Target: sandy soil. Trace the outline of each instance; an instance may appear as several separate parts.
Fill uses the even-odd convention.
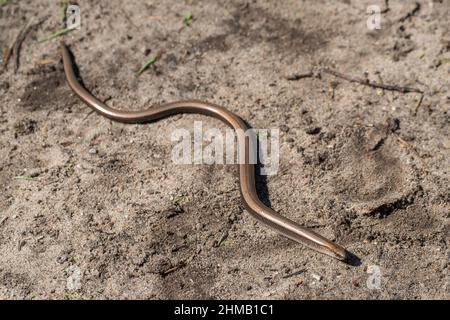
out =
[[[342,244],[362,259],[361,266],[348,266],[281,237],[259,224],[242,209],[234,165],[175,165],[171,160],[171,133],[179,127],[192,131],[194,121],[203,121],[204,128],[226,128],[220,121],[198,115],[183,115],[140,126],[115,123],[90,111],[70,90],[64,80],[57,39],[38,44],[37,39],[63,27],[58,1],[10,1],[0,8],[0,49],[8,49],[26,24],[48,16],[43,23],[29,30],[20,50],[20,66],[15,74],[13,59],[0,75],[0,298],[39,299],[168,298],[315,298],[450,299],[450,192],[449,188],[450,150],[450,1],[388,1],[388,9],[384,1],[177,1],[81,1],[81,28],[61,37],[70,45],[85,84],[95,94],[117,108],[138,110],[159,102],[195,98],[222,104],[249,122],[254,128],[280,128],[280,168],[278,174],[257,180],[262,199],[277,211]],[[420,94],[385,91],[354,83],[317,71],[322,67],[378,82],[421,88],[426,94],[417,109]],[[383,10],[381,30],[368,30],[366,7],[378,3]],[[138,78],[134,75],[143,62],[159,51],[162,57]],[[191,25],[183,27],[183,12],[193,12]],[[380,288],[366,285],[379,275],[369,273],[379,269]],[[312,70],[316,76],[289,80]]]

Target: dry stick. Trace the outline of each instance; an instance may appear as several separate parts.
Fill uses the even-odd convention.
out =
[[[3,59],[3,66],[2,71],[5,71],[7,68],[8,63],[12,53],[13,49],[12,45],[11,47],[9,47],[4,50]]]
[[[3,71],[5,71],[6,70],[10,59],[14,51],[15,45],[20,36],[23,31],[23,29],[21,29],[12,45],[8,48],[5,50],[4,57]]]
[[[416,105],[414,112],[414,116],[416,116],[418,112],[418,110],[420,107],[423,101],[424,95],[422,94],[419,98]]]
[[[403,22],[409,19],[414,16],[419,12],[421,8],[421,4],[418,2],[417,3],[416,1],[415,6],[410,12],[409,11],[406,15],[399,19],[399,22]]]
[[[21,30],[13,45],[13,51],[15,56],[14,65],[14,72],[17,73],[20,63],[20,51],[22,44],[30,30],[37,27],[38,26],[44,22],[47,18],[48,17],[45,17],[41,19],[36,23],[31,23],[29,24]]]
[[[389,0],[385,0],[385,7],[380,13],[384,14],[385,13],[389,12],[390,10],[389,4]]]
[[[336,77],[346,80],[350,82],[358,83],[362,85],[365,85],[370,87],[383,89],[385,90],[402,92],[403,93],[414,92],[423,94],[423,91],[419,89],[410,87],[405,87],[394,85],[389,85],[372,82],[369,81],[364,79],[358,78],[353,78],[349,76],[327,68],[324,68],[323,71]]]
[[[14,43],[13,42],[13,48],[12,52],[13,52],[15,57],[14,60],[14,73],[17,73],[19,67],[20,61],[20,52],[21,46],[28,32],[30,25],[26,25],[28,26],[23,27],[19,33]]]

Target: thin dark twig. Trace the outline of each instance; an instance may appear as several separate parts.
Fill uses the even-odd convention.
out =
[[[289,274],[283,276],[282,278],[286,279],[287,278],[293,277],[294,276],[299,275],[307,271],[305,270],[307,269],[302,269],[300,270],[299,270]]]
[[[358,83],[362,85],[364,85],[375,88],[378,88],[391,91],[396,91],[404,93],[414,92],[423,94],[423,91],[419,89],[410,87],[406,87],[394,85],[390,85],[373,82],[360,78],[354,78],[349,76],[327,68],[324,68],[323,71],[336,77],[346,80],[350,82]]]
[[[419,12],[421,8],[421,4],[418,2],[416,2],[414,8],[404,16],[399,19],[399,22],[404,22],[414,16]]]
[[[5,71],[6,70],[10,59],[14,51],[15,45],[20,36],[23,31],[23,29],[21,29],[19,33],[17,35],[14,42],[13,43],[10,47],[5,50],[3,66],[3,71]]]
[[[421,106],[423,101],[424,95],[422,94],[418,100],[414,111],[414,116],[416,116],[420,107]]]
[[[389,0],[385,0],[385,7],[380,13],[384,14],[385,13],[389,12],[390,10],[389,4]]]
[[[3,66],[2,70],[5,71],[7,68],[8,63],[10,59],[13,49],[12,45],[11,47],[6,48],[6,50],[4,50],[3,61]]]
[[[20,61],[20,52],[21,46],[28,32],[30,26],[28,25],[29,26],[24,26],[20,31],[14,43],[12,48],[13,48],[12,52],[13,52],[15,57],[14,60],[14,72],[16,73],[19,67]]]
[[[13,50],[15,58],[14,63],[14,72],[16,73],[18,70],[20,63],[20,52],[22,44],[30,31],[35,28],[42,24],[47,18],[47,16],[38,21],[37,23],[32,23],[23,28],[20,32],[13,45],[14,49]]]
[[[307,72],[305,73],[297,73],[289,74],[285,76],[285,79],[289,81],[295,81],[306,78],[312,77],[315,75],[311,72]]]

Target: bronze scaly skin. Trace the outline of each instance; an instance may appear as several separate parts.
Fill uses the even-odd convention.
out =
[[[250,150],[254,150],[254,142],[238,132],[244,132],[249,128],[241,118],[223,107],[203,101],[193,100],[178,101],[164,104],[140,111],[124,111],[111,108],[89,93],[80,83],[75,74],[73,62],[68,47],[61,42],[61,50],[66,78],[70,87],[87,105],[102,115],[116,121],[130,123],[150,122],[173,115],[183,113],[194,113],[206,115],[219,119],[227,124],[237,132],[239,153],[247,159],[239,164],[239,178],[242,200],[248,212],[259,221],[278,233],[312,249],[347,263],[352,255],[342,247],[314,232],[281,215],[264,205],[257,196],[255,181],[255,167],[248,161]]]

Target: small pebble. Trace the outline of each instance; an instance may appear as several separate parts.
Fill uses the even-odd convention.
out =
[[[315,135],[319,133],[320,133],[321,129],[320,127],[316,127],[312,126],[313,127],[309,127],[305,129],[306,134],[311,135]]]
[[[311,275],[315,280],[320,281],[322,280],[322,276],[314,273]]]
[[[67,261],[69,258],[68,254],[64,254],[62,255],[57,258],[57,262],[61,264]]]
[[[97,154],[97,150],[95,148],[91,148],[89,151],[89,154]]]
[[[31,169],[28,174],[28,176],[33,178],[39,176],[41,172],[40,173],[40,169]]]

